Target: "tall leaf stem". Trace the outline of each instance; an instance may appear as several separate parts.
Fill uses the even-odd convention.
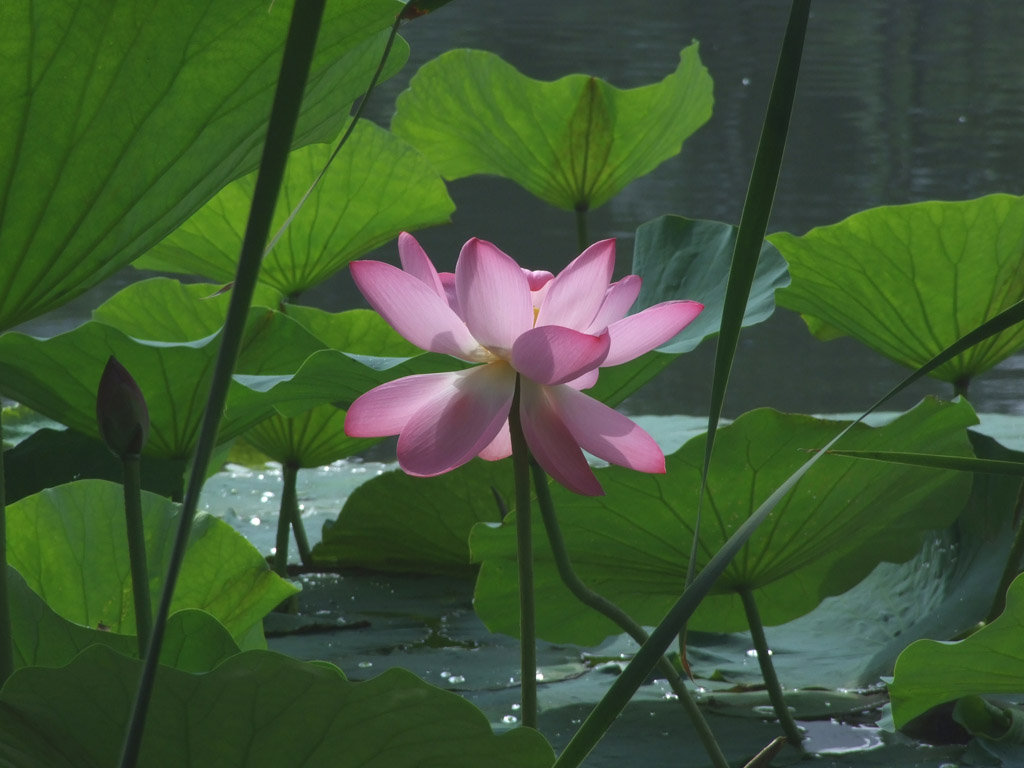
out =
[[[140,658],[145,658],[152,628],[152,614],[145,540],[142,516],[140,456],[136,454],[130,454],[122,458],[123,474],[123,486],[127,537],[132,583],[137,638]]]
[[[13,672],[13,651],[12,628],[8,586],[8,577],[6,539],[5,473],[3,458],[2,429],[2,403],[0,403],[0,689]]]
[[[289,517],[302,565],[307,568],[312,566],[312,557],[307,535],[302,521],[297,492],[297,479],[299,468],[297,464],[285,463],[282,468],[283,483],[282,504],[285,497],[290,497],[291,505],[289,512]]]
[[[788,742],[802,751],[802,736],[785,702],[783,692],[773,665],[763,626],[752,590],[743,587],[739,592],[744,608],[762,675],[773,707]]]
[[[531,457],[531,466],[538,503],[558,573],[564,584],[579,601],[608,618],[639,644],[643,645],[649,637],[645,630],[619,607],[586,585],[574,570],[554,508],[546,475],[541,467]],[[667,657],[662,656],[657,663],[657,670],[665,676],[691,721],[715,768],[729,768],[729,764],[704,717],[685,684]]]
[[[159,656],[175,586],[182,564],[207,467],[217,441],[217,435],[242,337],[289,152],[319,32],[325,0],[296,0],[292,13],[260,166],[230,302],[184,499],[180,520],[147,652],[135,697],[119,765],[123,768],[134,768],[137,764],[147,712],[154,685]]]
[[[575,209],[575,217],[577,233],[578,252],[582,253],[582,251],[586,249],[589,244],[588,236],[587,217],[588,207],[584,204],[578,204]]]
[[[516,384],[509,419],[514,474],[518,572],[519,576],[521,673],[522,698],[521,705],[522,725],[537,728],[537,696],[535,607],[530,497],[530,460],[529,451],[522,429],[520,414],[520,399],[521,395],[520,378],[517,373]]]

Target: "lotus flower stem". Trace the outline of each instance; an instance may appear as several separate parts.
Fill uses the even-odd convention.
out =
[[[126,525],[133,593],[137,638],[140,658],[145,658],[152,627],[152,615],[145,541],[142,517],[140,455],[126,455],[122,460]]]
[[[758,609],[752,591],[748,588],[743,588],[738,591],[743,604],[762,675],[773,707],[788,742],[802,752],[802,736],[784,700],[783,692],[774,668]]]
[[[521,681],[522,691],[521,712],[523,726],[537,728],[537,716],[536,640],[530,497],[530,457],[520,418],[520,383],[517,375],[509,419],[515,482],[517,554],[519,577],[520,611]]]
[[[540,510],[557,569],[564,584],[578,600],[611,620],[640,645],[646,642],[649,636],[644,629],[619,607],[587,586],[574,570],[555,512],[546,475],[540,465],[531,460],[534,484]],[[715,768],[729,768],[729,764],[689,690],[667,657],[661,656],[656,668],[665,676],[688,716],[691,720]]]
[[[6,534],[5,482],[2,441],[2,405],[0,405],[0,688],[2,688],[7,679],[13,673],[13,653],[12,630],[9,599],[7,573]]]

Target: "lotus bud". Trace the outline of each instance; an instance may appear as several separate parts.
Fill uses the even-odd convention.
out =
[[[150,423],[146,401],[138,385],[129,373],[112,355],[108,360],[99,384],[97,398],[97,420],[101,437],[114,454],[123,459],[140,454],[148,437]]]

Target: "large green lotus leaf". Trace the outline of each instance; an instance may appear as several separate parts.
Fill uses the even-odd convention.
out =
[[[0,392],[87,435],[98,436],[95,408],[97,386],[108,359],[112,354],[134,377],[147,400],[152,429],[143,454],[160,458],[188,458],[194,447],[219,346],[219,331],[192,341],[141,340],[106,322],[91,321],[69,332],[47,340],[12,332],[0,336]],[[288,316],[255,306],[249,311],[243,344],[235,370],[260,380],[290,375],[300,368],[308,356],[326,346]],[[218,439],[227,441],[272,413],[275,398],[234,380]],[[177,331],[193,326],[183,317]],[[137,310],[142,313],[150,305],[140,304]],[[156,329],[171,333],[175,328]],[[190,305],[182,303],[181,313]]]
[[[454,208],[441,177],[418,152],[388,131],[362,120],[285,235],[262,260],[259,280],[292,297],[326,279],[354,259],[392,239],[403,230],[412,230],[447,222]],[[173,233],[135,263],[146,269],[197,274],[226,283],[234,278],[256,179],[255,172],[229,185]],[[325,166],[333,150],[329,145],[312,145],[291,153],[271,229],[276,232]]]
[[[970,485],[969,475],[899,465],[826,459],[819,463],[778,506],[721,577],[690,622],[690,629],[722,632],[741,631],[747,627],[737,589],[753,589],[765,624],[778,625],[807,613],[828,596],[845,592],[882,561],[902,562],[920,549],[923,529],[946,527],[963,511]],[[657,624],[681,593],[685,579],[704,454],[704,436],[698,436],[668,457],[666,475],[647,475],[616,467],[596,470],[607,495],[593,498],[577,496],[554,485],[551,492],[574,566],[584,581],[644,624]],[[820,447],[837,433],[840,423],[759,408],[719,430],[704,509],[698,571],[745,520],[806,458],[805,450]],[[856,427],[844,440],[845,446],[918,446],[941,453],[971,455],[965,427],[977,421],[967,402],[950,404],[928,399],[890,424],[880,428]],[[477,525],[470,540],[474,560],[482,563],[475,594],[476,611],[493,632],[518,633],[518,602],[514,525]],[[538,601],[537,624],[540,635],[550,641],[593,645],[617,630],[608,620],[584,607],[561,585],[537,514],[535,549]]]
[[[121,485],[99,480],[83,480],[38,493],[11,505],[7,510],[8,562],[21,573],[27,583],[52,609],[67,620],[90,627],[105,626],[116,632],[133,633],[135,620]],[[228,524],[205,514],[196,517],[171,610],[198,608],[214,616],[241,645],[250,629],[296,589],[271,571],[261,554]],[[143,493],[142,506],[151,594],[155,605],[160,593],[180,515],[179,506],[153,494]]]
[[[158,670],[138,764],[153,768],[189,766],[245,766],[249,768],[334,768],[340,765],[367,768],[421,768],[428,766],[518,768],[546,768],[554,762],[554,751],[539,732],[523,727],[495,736],[484,714],[457,694],[432,687],[405,670],[393,669],[365,682],[348,682],[337,668],[321,663],[305,663],[266,650],[237,654],[207,674],[195,675],[164,667]],[[50,767],[116,764],[141,664],[104,648],[92,648],[62,669],[23,669],[14,674],[0,695],[0,764],[25,765],[26,758]]]
[[[659,349],[663,352],[682,353],[693,350],[705,337],[718,333],[738,228],[724,223],[666,215],[645,223],[637,229],[632,271],[644,279],[634,310],[642,309],[663,301],[685,299],[701,301],[706,307],[679,335]],[[773,312],[775,291],[789,283],[786,265],[776,248],[764,242],[743,320],[744,327],[765,321]]]
[[[468,535],[475,524],[484,521],[497,523],[501,516],[494,494],[498,494],[508,507],[514,506],[511,462],[474,461],[439,477],[421,478],[409,476],[398,470],[388,472],[361,485],[349,497],[336,520],[324,526],[322,541],[313,548],[313,557],[317,562],[390,571],[471,574],[476,568],[470,562]]]
[[[179,225],[225,184],[257,167],[293,2],[201,0],[178,7],[149,0],[75,0],[55,6],[16,0],[0,5],[0,101],[5,107],[0,113],[0,329],[10,327],[60,305],[139,256]],[[347,118],[347,105],[364,90],[379,59],[390,25],[402,5],[392,0],[340,0],[327,7],[294,141],[296,146],[331,140]],[[400,40],[384,74],[391,74],[404,63],[408,48]]]
[[[291,417],[286,417],[276,413],[250,429],[244,435],[245,440],[258,450],[275,461],[303,468],[322,466],[362,451],[379,441],[374,438],[351,438],[344,433],[345,411],[327,403]]]
[[[628,183],[644,175],[680,151],[683,141],[709,119],[713,101],[711,79],[698,56],[696,43],[682,50],[677,70],[657,84],[622,91],[597,78],[576,74],[548,83],[527,78],[493,53],[462,49],[449,51],[421,67],[397,102],[391,129],[426,155],[445,178],[456,179],[476,174],[493,174],[512,179],[537,197],[566,210],[596,208],[609,200]]]
[[[94,629],[71,622],[58,615],[28,586],[18,572],[8,566],[15,668],[30,666],[58,667],[66,665],[80,652],[90,645],[104,645],[124,655],[135,656],[138,646],[136,637],[107,630]],[[191,672],[207,672],[240,650],[228,631],[207,613],[192,608],[174,613],[169,617],[161,650],[161,664]]]
[[[779,303],[804,315],[810,329],[823,340],[848,334],[897,362],[915,369],[975,327],[1024,297],[1024,197],[996,194],[965,202],[927,202],[865,210],[831,226],[816,228],[801,237],[779,232],[768,237],[788,262],[793,284],[779,293]],[[982,373],[1024,346],[1024,326],[1016,326],[979,343],[936,369],[931,375],[953,383]]]
[[[1020,643],[1024,627],[1024,576],[1018,576],[1007,591],[1005,611],[992,622],[960,642],[953,643],[919,640],[909,645],[897,659],[893,679],[889,686],[894,722],[898,728],[934,706],[963,697],[985,694],[1018,694],[1024,690],[1024,649]]]

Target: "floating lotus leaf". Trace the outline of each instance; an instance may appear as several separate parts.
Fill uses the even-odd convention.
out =
[[[824,458],[777,507],[721,577],[689,623],[692,630],[741,631],[747,626],[737,589],[753,589],[765,624],[780,624],[806,614],[825,598],[848,590],[882,561],[902,562],[919,551],[923,529],[947,527],[963,510],[971,484],[969,474],[837,458]],[[607,496],[592,498],[574,495],[556,486],[552,488],[554,503],[575,568],[585,582],[644,624],[656,625],[683,591],[704,456],[704,436],[692,439],[668,458],[666,475],[648,475],[614,467],[596,470]],[[761,409],[745,414],[718,433],[702,523],[698,571],[750,514],[806,459],[805,450],[819,448],[838,432],[839,423]],[[971,454],[965,428],[977,420],[967,402],[948,404],[928,399],[884,428],[857,427],[842,441],[846,447],[875,446],[927,446],[931,451],[960,455]],[[470,543],[474,559],[482,564],[475,595],[475,609],[491,630],[515,635],[519,628],[514,525],[475,526]],[[538,515],[535,545],[539,635],[553,642],[597,643],[618,628],[571,597],[557,575]]]
[[[597,208],[628,184],[680,152],[683,141],[711,117],[712,82],[693,44],[681,52],[679,68],[659,83],[625,91],[596,78],[575,74],[548,83],[527,78],[495,54],[464,49],[451,50],[422,66],[398,101],[391,129],[419,149],[448,180],[479,174],[491,174],[509,178],[546,202],[567,210]]]
[[[0,44],[4,64],[0,71],[0,135],[0,329],[7,329],[68,301],[128,263],[166,236],[228,182],[253,170],[258,164],[293,2],[201,0],[180,6],[144,0],[74,0],[60,5],[42,7],[30,2],[4,2],[0,8]],[[330,4],[325,13],[294,141],[295,146],[332,140],[347,118],[349,104],[364,91],[379,60],[389,27],[402,5],[391,0],[341,0]],[[407,58],[407,46],[400,39],[383,74],[392,75]]]
[[[812,333],[825,340],[848,334],[899,363],[916,369],[969,331],[1024,297],[1024,197],[996,194],[965,202],[927,202],[865,210],[831,226],[816,228],[801,237],[779,232],[768,238],[788,262],[793,282],[778,295],[779,304],[802,313]],[[967,381],[1024,347],[1024,326],[1018,325],[977,344],[936,369],[931,375],[948,382]]]
[[[439,175],[410,145],[369,122],[361,121],[286,233],[262,261],[259,280],[292,297],[327,279],[349,262],[392,239],[403,230],[412,230],[448,222],[454,206]],[[257,175],[251,174],[228,186],[167,238],[136,262],[136,266],[155,270],[196,274],[223,282],[233,281]],[[329,145],[313,145],[291,153],[270,232],[276,232],[322,170],[334,149]]]

